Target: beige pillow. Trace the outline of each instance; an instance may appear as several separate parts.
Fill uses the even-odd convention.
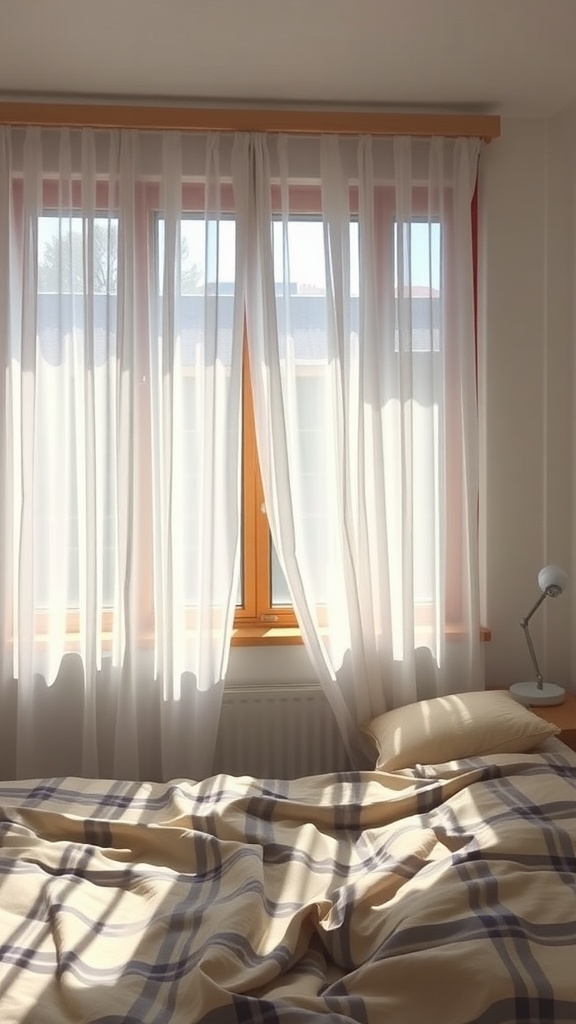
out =
[[[545,721],[516,701],[506,690],[471,692],[430,699],[405,706],[380,715],[364,726],[364,730],[375,740],[379,753],[375,768],[383,770],[394,770],[421,764],[434,764],[465,757],[495,753],[521,753],[530,751],[546,739],[560,731],[558,727]]]

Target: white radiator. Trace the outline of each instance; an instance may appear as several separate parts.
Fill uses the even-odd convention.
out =
[[[232,685],[224,693],[213,771],[233,775],[249,775],[259,778],[291,779],[311,775],[347,770],[350,765],[331,709],[321,689],[300,684],[276,686],[247,686]]]

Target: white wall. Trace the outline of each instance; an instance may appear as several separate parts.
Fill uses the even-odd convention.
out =
[[[287,682],[310,683],[317,683],[317,679],[305,650],[302,645],[280,646],[248,647],[233,647],[230,653],[229,664],[226,680],[226,685],[246,683],[283,683]]]
[[[548,600],[530,625],[545,676],[576,689],[572,643],[575,609],[576,567],[573,556],[574,489],[573,450],[574,255],[573,251],[576,112],[576,106],[551,119],[503,121],[502,136],[483,153],[480,182],[480,389],[483,424],[483,480],[481,512],[485,573],[484,592],[485,620],[493,634],[486,650],[487,685],[501,687],[533,675],[519,620],[527,613],[539,594],[536,578],[540,566],[556,561],[569,571],[573,586],[560,599]]]

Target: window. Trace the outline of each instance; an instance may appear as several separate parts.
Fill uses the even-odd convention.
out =
[[[275,291],[280,344],[290,351],[297,367],[292,400],[300,410],[299,459],[304,467],[301,508],[314,539],[311,567],[320,601],[328,594],[330,554],[323,480],[330,443],[326,423],[327,384],[322,369],[329,357],[326,343],[329,303],[326,276],[325,231],[318,188],[302,187],[288,219],[275,214],[272,231]],[[176,261],[167,265],[165,218],[158,213],[158,188],[148,184],[140,195],[141,237],[153,260],[137,270],[144,304],[152,287],[160,336],[165,280],[177,290],[176,323],[167,326],[174,334],[183,388],[182,406],[186,436],[191,442],[200,429],[195,382],[207,315],[217,319],[220,344],[231,338],[234,311],[236,230],[231,189],[223,190],[225,213],[214,220],[205,217],[203,187],[187,185],[183,190],[183,212],[177,224],[178,245]],[[115,354],[119,219],[115,213],[103,209],[90,218],[73,209],[56,212],[50,208],[51,185],[46,184],[46,206],[38,222],[38,331],[47,374],[40,401],[50,401],[49,365],[58,360],[61,346],[76,346],[80,363],[84,344],[93,344],[97,380],[95,395],[109,402],[112,379],[107,377],[107,360]],[[417,423],[419,374],[429,374],[429,367],[420,371],[418,353],[442,352],[442,313],[450,269],[445,250],[449,222],[417,216],[418,196],[415,192],[415,214],[408,224],[398,225],[388,192],[382,188],[376,207],[376,233],[385,317],[393,317],[394,355],[399,359],[407,345],[415,374],[415,419]],[[252,402],[249,353],[244,346],[242,411],[242,553],[235,622],[236,630],[297,627],[288,586],[270,535],[259,468]],[[415,444],[414,595],[425,620],[427,604],[432,600],[433,556],[428,540],[430,508],[424,496],[430,492],[434,467],[424,425]],[[109,469],[97,496],[104,513],[95,517],[105,525],[98,543],[106,551],[99,588],[104,617],[118,583],[113,510],[115,502],[116,451],[101,451],[98,456]],[[201,485],[197,465],[190,459],[183,485],[187,513],[182,538],[182,561],[186,602],[192,611],[198,602],[197,577],[192,570],[198,555],[197,493]],[[361,243],[354,190],[350,201],[347,329],[349,346],[358,346],[361,332],[360,285]],[[47,474],[44,492],[41,475],[37,499],[44,508],[34,527],[45,537],[57,538],[62,511]],[[71,612],[81,580],[77,546],[71,546],[66,556],[68,602]],[[74,402],[79,399],[71,385],[66,405],[56,409],[64,430],[75,430]],[[140,621],[151,623],[152,594],[143,589],[140,598],[144,609]],[[50,566],[39,564],[37,594],[42,608],[42,583]],[[45,545],[45,560],[58,559],[57,543]],[[460,529],[458,506],[454,501],[450,527]],[[54,464],[54,452],[38,452],[47,467]],[[455,589],[450,601],[457,622],[459,597]],[[146,526],[141,537],[141,558],[146,563]],[[402,289],[412,297],[408,307],[398,301]],[[142,373],[142,401],[148,400],[146,373]],[[100,183],[99,194],[107,199],[107,189]],[[143,478],[151,471],[142,464]],[[88,274],[93,288],[85,289]]]
[[[304,509],[315,536],[313,570],[319,594],[327,594],[329,555],[323,482],[328,441],[323,406],[326,400],[326,384],[320,369],[327,358],[326,337],[327,301],[324,226],[318,210],[321,202],[318,190],[307,188],[296,205],[305,209],[292,214],[286,224],[276,215],[273,225],[274,276],[280,339],[282,345],[291,345],[298,369],[294,400],[301,410],[300,455],[306,466]],[[259,467],[251,389],[249,356],[245,345],[243,370],[242,429],[242,555],[235,621],[237,643],[244,631],[252,643],[262,631],[297,626],[289,589],[270,535]],[[440,352],[442,340],[443,226],[439,219],[414,219],[400,230],[385,192],[379,209],[383,276],[387,275],[386,254],[392,252],[394,293],[389,304],[394,320],[395,353],[408,344],[418,376],[418,353]],[[195,372],[197,346],[202,345],[205,289],[211,279],[218,298],[217,312],[221,330],[232,332],[236,233],[233,213],[211,224],[199,209],[190,209],[180,220],[180,262],[176,279],[180,297],[178,334],[181,345],[182,373],[191,383]],[[414,475],[416,516],[414,539],[415,559],[414,593],[424,621],[431,596],[433,572],[428,536],[430,509],[424,496],[429,492],[434,469],[423,427],[415,448],[416,469]],[[353,213],[350,220],[350,299],[349,318],[350,344],[358,345],[360,330],[360,244],[358,220]],[[184,561],[194,563],[194,496],[200,484],[191,463],[187,482],[189,515]],[[157,291],[161,316],[164,257],[164,219],[154,215]],[[400,323],[399,281],[411,292],[410,323]],[[196,430],[192,387],[186,406],[189,432]],[[193,608],[197,600],[192,572],[187,572],[187,599]],[[213,267],[205,267],[210,231]],[[199,192],[188,188],[188,201],[198,202]]]

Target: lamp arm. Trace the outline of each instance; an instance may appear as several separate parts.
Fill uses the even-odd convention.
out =
[[[543,689],[543,678],[539,668],[531,636],[529,630],[529,621],[533,615],[547,596],[546,589],[540,596],[526,617],[521,620],[520,624],[524,632],[526,640],[536,675],[536,680],[538,689]]]

